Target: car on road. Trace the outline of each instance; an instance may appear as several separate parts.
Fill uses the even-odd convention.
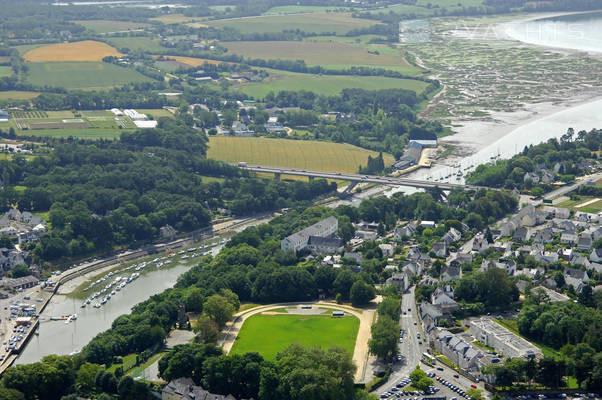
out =
[[[453,377],[455,378],[459,378],[459,375],[458,374],[454,374]]]
[[[441,367],[440,367],[435,368],[439,371],[443,371],[444,369]]]
[[[477,386],[474,384],[469,385],[472,387],[470,388],[475,388],[476,390]]]

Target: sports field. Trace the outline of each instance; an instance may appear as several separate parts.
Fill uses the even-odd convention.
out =
[[[259,83],[243,83],[236,86],[241,90],[248,95],[257,99],[261,99],[270,92],[276,93],[284,90],[296,91],[305,90],[312,91],[318,94],[327,95],[334,95],[340,93],[342,89],[349,88],[359,88],[369,90],[376,90],[394,88],[401,88],[415,91],[418,95],[422,93],[428,84],[422,81],[407,79],[400,79],[376,76],[325,75],[319,75],[303,74],[272,70],[268,70],[270,74],[268,78]]]
[[[244,33],[259,33],[280,32],[284,30],[300,30],[305,32],[320,33],[328,33],[333,32],[337,34],[345,34],[354,29],[371,26],[379,23],[378,21],[356,18],[352,18],[350,13],[312,13],[310,14],[285,15],[254,17],[224,20],[208,21],[207,25],[221,28],[228,27],[236,29]]]
[[[304,60],[306,64],[313,65],[337,64],[344,65],[365,65],[384,66],[409,65],[405,59],[398,50],[385,48],[380,51],[367,49],[361,46],[331,41],[262,41],[242,42],[222,42],[221,44],[231,52],[249,58],[272,59]],[[389,54],[380,54],[385,51]]]
[[[357,333],[359,328],[359,320],[355,317],[332,318],[328,315],[268,315],[256,314],[246,320],[229,354],[242,354],[248,352],[259,352],[265,359],[274,360],[277,354],[289,345],[295,343],[307,346],[327,348],[335,345],[343,348],[353,355]]]
[[[99,20],[76,20],[71,22],[73,22],[83,26],[89,29],[98,33],[120,32],[141,29],[150,26],[149,24],[137,22],[121,21]]]
[[[39,86],[47,85],[69,89],[104,89],[134,82],[148,82],[153,80],[145,76],[132,69],[101,62],[49,62],[47,63],[28,63],[29,69],[27,76],[27,82]]]
[[[112,47],[101,42],[87,40],[78,42],[54,44],[40,47],[30,50],[23,55],[24,60],[32,62],[89,62],[100,61],[107,56],[121,56],[122,54]]]
[[[242,161],[260,165],[339,172],[357,172],[359,165],[365,165],[369,155],[375,157],[378,153],[357,147],[349,144],[314,141],[279,139],[234,137],[214,136],[209,138],[208,158],[211,158],[231,163]],[[385,154],[384,159],[387,166],[393,163],[393,157]]]

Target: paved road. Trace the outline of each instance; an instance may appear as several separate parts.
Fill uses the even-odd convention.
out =
[[[573,184],[562,187],[547,194],[543,196],[545,200],[552,200],[556,198],[567,194],[581,186],[586,184],[589,182],[595,182],[598,180],[602,179],[602,173],[598,173],[583,177],[581,180]]]
[[[433,188],[437,187],[444,190],[450,190],[455,188],[470,189],[480,189],[481,187],[477,186],[467,185],[455,183],[441,182],[394,177],[384,177],[380,176],[345,173],[310,170],[304,170],[288,168],[253,165],[239,165],[240,168],[256,172],[291,175],[312,177],[336,180],[342,180],[354,182],[358,182],[373,183],[392,186],[402,186],[424,188]]]

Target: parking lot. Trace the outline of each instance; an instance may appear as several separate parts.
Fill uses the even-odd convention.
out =
[[[419,400],[426,397],[429,398],[444,398],[452,400],[470,399],[463,388],[461,388],[455,384],[437,375],[432,371],[426,373],[434,382],[427,391],[408,391],[403,389],[411,384],[410,378],[405,378],[398,382],[393,386],[389,387],[387,391],[381,394],[379,398],[386,399],[396,399]],[[472,387],[476,388],[477,386],[473,384]]]

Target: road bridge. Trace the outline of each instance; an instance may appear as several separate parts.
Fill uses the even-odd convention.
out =
[[[359,174],[321,171],[300,169],[254,165],[239,163],[238,167],[242,169],[255,172],[268,173],[274,174],[278,179],[281,175],[304,176],[311,178],[318,178],[348,181],[356,183],[371,183],[394,186],[401,186],[421,188],[425,189],[434,188],[438,188],[444,190],[451,190],[455,188],[465,189],[464,190],[490,189],[492,188],[456,183],[438,182],[427,180],[421,180],[396,177],[380,176]]]

